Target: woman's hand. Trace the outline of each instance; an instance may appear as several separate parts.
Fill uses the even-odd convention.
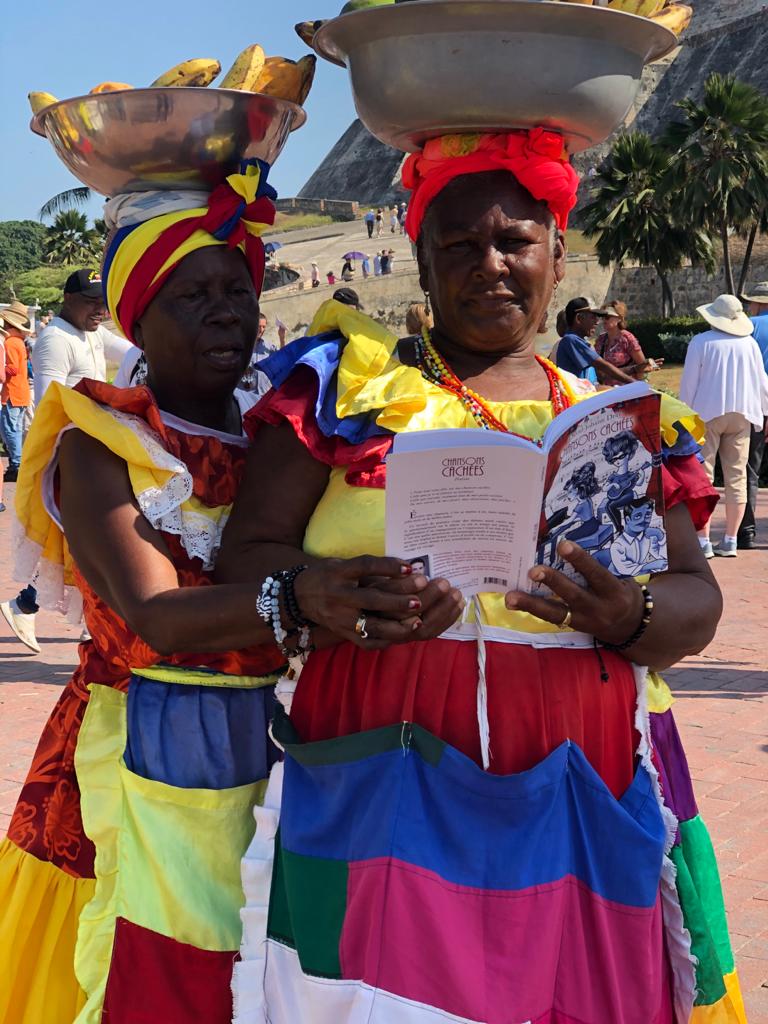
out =
[[[555,596],[547,598],[516,591],[508,592],[505,599],[506,605],[510,610],[524,611],[556,625],[562,625],[570,609],[572,628],[596,637],[607,644],[622,644],[635,632],[643,617],[644,599],[640,588],[631,580],[618,579],[578,545],[570,541],[563,541],[558,548],[558,554],[585,578],[588,588],[583,588],[560,572],[545,566],[535,566],[528,575],[535,582],[547,585]]]
[[[393,644],[433,638],[440,634],[460,615],[463,604],[460,593],[452,589],[446,580],[428,580],[425,576],[413,573],[410,565],[398,559],[361,556],[346,560],[327,559],[313,564],[296,578],[295,589],[297,601],[303,615],[340,638],[367,649],[378,649]]]

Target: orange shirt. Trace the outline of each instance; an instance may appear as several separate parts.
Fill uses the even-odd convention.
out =
[[[25,407],[30,404],[31,396],[28,372],[26,347],[23,339],[10,334],[4,340],[6,371],[6,380],[2,388],[2,404],[9,402],[16,407]],[[15,375],[8,375],[8,368],[16,371]]]

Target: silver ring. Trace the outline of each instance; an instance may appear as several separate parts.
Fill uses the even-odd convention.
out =
[[[566,614],[564,618],[560,624],[560,628],[566,628],[570,627],[572,620],[572,613],[571,609],[567,607]]]
[[[368,638],[368,633],[366,628],[367,620],[365,616],[360,616],[357,620],[355,626],[355,633],[363,639]]]

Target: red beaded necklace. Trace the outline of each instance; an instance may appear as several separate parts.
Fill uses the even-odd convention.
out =
[[[463,383],[436,350],[426,328],[418,344],[418,355],[421,371],[426,379],[457,397],[482,429],[499,431],[521,437],[525,436],[511,431],[495,415],[481,396]],[[557,415],[572,404],[570,397],[557,373],[550,363],[537,355],[536,360],[543,369],[548,379],[553,415]]]

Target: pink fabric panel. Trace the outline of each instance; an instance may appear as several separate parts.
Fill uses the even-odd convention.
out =
[[[349,865],[347,912],[340,944],[342,976],[463,1017],[492,1024],[585,1024],[672,1024],[671,1005],[665,970],[660,902],[650,909],[632,908],[600,898],[571,875],[554,883],[514,892],[483,890],[449,884],[434,873],[396,859],[380,858]]]

